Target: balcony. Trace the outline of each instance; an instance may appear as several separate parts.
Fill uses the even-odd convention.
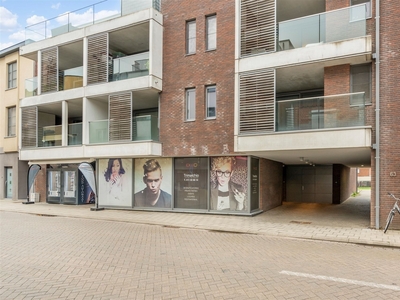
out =
[[[149,75],[149,51],[144,53],[121,57],[113,59],[113,73],[110,77],[110,81],[115,81]]]
[[[149,115],[144,116],[138,116],[133,118],[132,127],[132,141],[158,141],[159,138],[158,121],[157,117]],[[109,143],[109,120],[97,120],[89,122],[89,144]]]
[[[25,30],[26,44],[35,42],[53,37],[80,29],[91,25],[96,24],[146,9],[153,8],[156,10],[161,11],[161,0],[137,0],[133,1],[127,0],[104,0],[89,6],[84,7],[74,11],[65,13],[58,16],[26,27]]]
[[[277,51],[282,51],[305,47],[310,47],[321,44],[362,37],[366,35],[366,23],[365,4],[355,6],[300,18],[281,22],[278,25],[278,38]]]
[[[320,97],[298,99],[278,101],[276,105],[277,109],[276,115],[277,117],[277,126],[276,131],[292,131],[318,129],[339,128],[361,126],[365,126],[365,93],[354,93],[348,94]]]

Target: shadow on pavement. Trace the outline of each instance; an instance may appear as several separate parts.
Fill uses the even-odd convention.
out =
[[[257,217],[265,219],[266,222],[281,223],[287,223],[308,224],[324,226],[346,227],[361,228],[368,228],[370,225],[370,202],[371,196],[370,191],[361,191],[360,195],[348,199],[341,204],[337,205],[328,204],[308,203],[283,202],[283,205],[263,213]]]

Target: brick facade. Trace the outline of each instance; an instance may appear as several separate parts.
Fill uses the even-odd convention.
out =
[[[164,26],[164,70],[163,90],[161,94],[160,115],[160,140],[163,144],[163,156],[196,156],[228,154],[233,154],[234,118],[234,65],[235,23],[235,0],[229,0],[215,1],[211,0],[201,1],[187,1],[167,0],[163,2]],[[216,50],[206,51],[205,38],[205,25],[206,16],[216,14],[217,22],[217,45]],[[205,90],[206,86],[215,84],[217,89],[216,112],[216,119],[206,120],[205,97]],[[196,20],[196,53],[191,55],[185,55],[185,40],[186,32],[185,25],[187,20]],[[185,92],[186,88],[196,88],[196,119],[192,121],[185,121]]]

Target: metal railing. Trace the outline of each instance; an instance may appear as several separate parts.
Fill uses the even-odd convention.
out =
[[[306,130],[332,128],[337,128],[361,126],[365,126],[365,92],[360,93],[355,93],[327,96],[278,101],[276,104],[276,118],[277,126],[276,131],[287,131]]]
[[[278,25],[278,36],[277,51],[281,51],[298,48],[314,46],[319,44],[366,36],[366,4],[361,4],[341,9],[295,19],[281,22]]]

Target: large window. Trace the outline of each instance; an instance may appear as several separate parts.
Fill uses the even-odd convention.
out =
[[[365,16],[366,18],[370,18],[372,17],[371,4],[371,0],[351,0],[351,4],[352,6],[366,3],[365,7],[366,11],[365,12]]]
[[[8,64],[8,88],[15,88],[17,85],[17,63],[16,62]]]
[[[15,106],[13,107],[9,107],[7,110],[8,117],[7,118],[8,122],[7,129],[7,136],[11,137],[16,135],[16,108]]]
[[[212,50],[216,49],[216,44],[217,32],[216,30],[217,26],[216,19],[216,15],[214,15],[206,17],[206,49],[208,50]]]
[[[187,89],[186,92],[186,117],[185,117],[187,121],[195,120],[195,90],[194,88],[192,89]]]
[[[206,87],[206,117],[207,119],[216,117],[216,86],[210,86]]]
[[[194,20],[190,21],[189,20],[186,24],[186,54],[194,54],[196,51],[196,21]]]
[[[351,92],[353,93],[364,92],[365,94],[365,104],[371,104],[371,64],[363,64],[361,65],[357,65],[351,66]],[[354,104],[358,104],[356,103],[351,103]]]

